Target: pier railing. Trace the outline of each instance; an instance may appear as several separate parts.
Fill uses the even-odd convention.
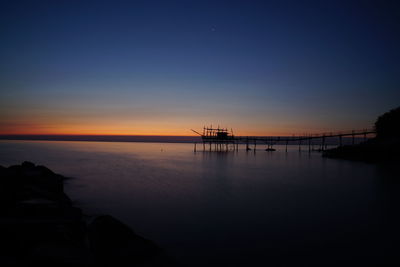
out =
[[[217,136],[208,136],[202,135],[203,150],[206,150],[206,146],[209,145],[208,150],[223,151],[227,151],[231,149],[238,150],[239,144],[246,144],[246,150],[252,150],[249,146],[254,145],[253,151],[256,149],[257,144],[263,144],[267,145],[267,150],[272,151],[275,144],[285,144],[287,149],[288,143],[293,144],[294,143],[299,145],[299,150],[301,150],[301,146],[308,145],[308,149],[309,151],[313,150],[313,140],[320,140],[318,150],[322,151],[327,148],[327,139],[338,138],[337,146],[343,146],[343,137],[351,137],[351,142],[354,146],[356,137],[363,137],[363,141],[366,141],[370,136],[375,136],[376,132],[374,129],[361,129],[363,130],[340,131],[297,135],[287,136],[235,136],[231,135],[221,138]],[[197,144],[195,144],[195,152],[197,149]]]

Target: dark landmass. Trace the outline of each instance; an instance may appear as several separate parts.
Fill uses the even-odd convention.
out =
[[[396,161],[400,161],[400,140],[395,139],[389,140],[391,139],[382,140],[375,138],[362,143],[355,145],[351,145],[343,146],[332,149],[327,150],[323,152],[323,157],[334,158],[361,161],[371,163],[389,162]]]
[[[400,159],[400,107],[389,111],[378,117],[375,123],[376,138],[367,141],[358,145],[344,146],[324,151],[323,156],[331,158],[337,158],[362,161],[373,163],[399,161]]]
[[[87,223],[81,209],[73,206],[70,199],[64,192],[63,183],[66,178],[53,172],[44,166],[37,166],[29,162],[25,162],[20,165],[12,166],[7,168],[0,166],[0,204],[1,208],[0,223],[1,246],[0,251],[0,266],[172,266],[172,262],[156,244],[138,235],[126,225],[109,215],[97,216]]]
[[[202,137],[196,136],[150,136],[128,135],[0,135],[0,140],[26,140],[49,141],[86,141],[109,142],[151,142],[174,143],[187,143],[200,142]]]

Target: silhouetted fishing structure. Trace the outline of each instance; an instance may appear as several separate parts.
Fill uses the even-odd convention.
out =
[[[266,151],[275,151],[272,145],[281,144],[285,144],[285,148],[286,152],[289,144],[297,144],[300,152],[302,146],[308,146],[308,151],[316,150],[318,151],[322,151],[326,150],[328,145],[327,140],[329,138],[338,138],[337,146],[343,146],[343,137],[351,138],[351,144],[355,145],[355,139],[361,136],[365,142],[370,135],[375,135],[376,131],[373,129],[353,130],[345,132],[344,131],[338,132],[331,132],[315,134],[310,134],[287,136],[234,136],[232,128],[230,132],[228,129],[219,127],[215,128],[211,127],[203,127],[203,132],[201,133],[192,129],[192,131],[202,137],[202,145],[203,151],[229,151],[231,150],[238,151],[240,144],[246,144],[246,151],[257,149],[257,145],[266,145]],[[194,152],[198,151],[196,142],[194,145]],[[315,144],[314,140],[318,140],[318,144]],[[315,145],[317,145],[318,149],[314,149]],[[254,148],[250,148],[253,144]]]

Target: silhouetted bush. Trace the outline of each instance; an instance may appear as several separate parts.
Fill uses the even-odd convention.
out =
[[[400,138],[400,107],[391,110],[378,117],[377,121],[375,123],[375,127],[377,134],[377,138]]]

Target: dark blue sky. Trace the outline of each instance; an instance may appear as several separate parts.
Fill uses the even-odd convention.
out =
[[[242,134],[285,134],[370,127],[378,115],[400,104],[400,5],[395,1],[1,1],[0,10],[0,133],[54,133],[191,134],[186,130],[212,123],[234,128]]]

